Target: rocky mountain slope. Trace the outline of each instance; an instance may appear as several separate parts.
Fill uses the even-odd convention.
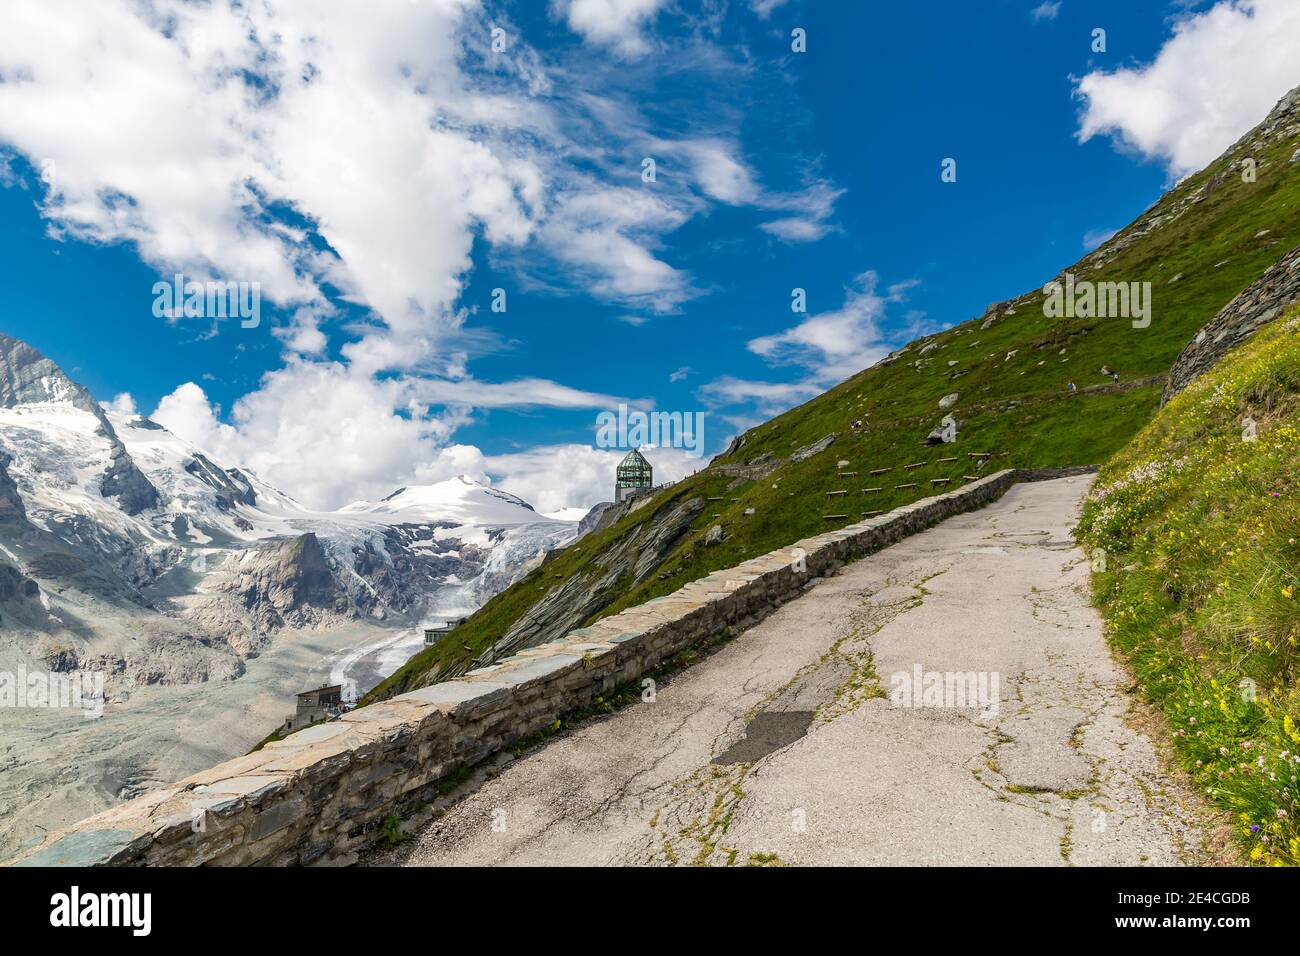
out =
[[[1300,244],[1300,94],[1299,89],[1285,97],[1262,123],[1204,170],[1184,180],[1113,238],[1054,278],[1064,291],[1121,282],[1126,292],[1149,290],[1149,313],[1102,316],[1094,309],[1055,310],[1044,287],[992,305],[971,320],[913,342],[828,392],[742,435],[705,469],[588,534],[494,599],[435,647],[422,651],[368,696],[369,701],[454,676],[510,650],[552,639],[573,627],[673,591],[692,580],[819,532],[909,503],[998,468],[1101,464],[1155,415],[1177,356],[1221,310]],[[1288,305],[1297,290],[1275,274],[1247,297],[1252,315]]]
[[[546,519],[521,500],[463,477],[426,487],[401,489],[380,502],[357,502],[335,512],[312,512],[245,469],[224,466],[151,420],[106,413],[88,393],[31,346],[0,333],[0,665],[98,670],[106,674],[109,700],[123,698],[140,685],[221,681],[240,677],[246,662],[284,629],[326,629],[362,619],[408,625],[467,614],[576,535],[576,523]]]

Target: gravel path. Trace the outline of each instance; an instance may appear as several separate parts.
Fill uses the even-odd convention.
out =
[[[1016,485],[998,504],[964,515],[848,567],[656,690],[655,698],[583,727],[507,764],[407,843],[371,863],[386,865],[758,864],[1136,865],[1192,862],[1204,839],[1185,811],[1183,797],[1160,771],[1152,743],[1131,718],[1125,676],[1109,655],[1100,620],[1088,603],[1086,562],[1069,537],[1089,478]],[[909,706],[903,692],[920,672],[919,690]],[[942,675],[974,675],[959,686]]]

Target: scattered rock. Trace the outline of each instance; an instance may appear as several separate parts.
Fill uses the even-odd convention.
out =
[[[704,545],[711,546],[721,543],[723,539],[723,528],[719,525],[712,525],[705,534]]]
[[[953,406],[958,401],[960,393],[955,392],[944,396],[940,399],[938,405],[941,410],[945,410]]]
[[[1183,273],[1177,273],[1174,277],[1170,279],[1168,284],[1172,285],[1180,281],[1185,277]]]

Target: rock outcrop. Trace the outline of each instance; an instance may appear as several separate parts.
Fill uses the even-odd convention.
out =
[[[593,560],[589,573],[571,576],[542,597],[508,628],[489,651],[473,662],[473,667],[489,664],[500,657],[556,639],[576,627],[609,604],[617,594],[634,588],[656,570],[704,509],[704,498],[694,497],[686,500],[665,502]],[[462,667],[443,676],[452,676],[466,668]]]
[[[271,541],[234,558],[229,569],[223,568],[225,579],[217,586],[218,590],[237,595],[244,608],[267,630],[277,630],[286,626],[304,627],[319,623],[326,614],[346,615],[350,607],[348,596],[335,579],[324,551],[315,533],[310,532],[293,539]]]
[[[1283,315],[1300,301],[1300,246],[1297,246],[1218,313],[1180,353],[1171,371],[1168,384],[1162,396],[1162,404],[1184,389],[1193,380],[1211,367],[1228,352],[1250,338],[1258,329]]]

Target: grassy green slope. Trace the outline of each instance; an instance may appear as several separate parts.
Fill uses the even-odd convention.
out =
[[[1129,660],[1143,692],[1168,716],[1175,752],[1213,801],[1237,815],[1237,828],[1251,859],[1262,864],[1300,864],[1297,787],[1300,770],[1300,314],[1276,321],[1179,394],[1102,472],[1087,505],[1079,533],[1094,553],[1094,585],[1113,643]],[[1257,439],[1243,441],[1243,420],[1257,422]]]
[[[972,469],[969,452],[995,453],[983,469],[1099,464],[1124,445],[1156,412],[1162,383],[1148,380],[1167,374],[1179,351],[1216,312],[1300,241],[1300,164],[1287,162],[1296,143],[1279,141],[1264,149],[1239,146],[1165,196],[1154,208],[1069,271],[1092,281],[1153,282],[1153,314],[1150,328],[1136,329],[1125,319],[1056,319],[1044,317],[1040,290],[1011,301],[987,331],[979,318],[921,341],[937,345],[922,356],[915,342],[895,362],[867,369],[826,393],[746,433],[742,446],[600,534],[590,535],[494,599],[436,646],[425,650],[367,696],[366,702],[436,681],[490,647],[519,616],[556,585],[576,575],[594,575],[592,563],[671,503],[698,496],[713,499],[654,575],[626,587],[596,618],[673,591],[694,579],[816,533],[859,520],[864,512],[890,509],[934,493],[930,478],[952,478],[954,488]],[[780,459],[834,432],[838,438],[828,451],[802,462],[787,462],[768,478],[728,491],[730,479],[715,466],[748,462],[767,451]],[[937,401],[952,391],[961,395],[952,412],[963,423],[957,443],[930,449],[922,441],[941,416]],[[1258,181],[1247,184],[1232,166],[1249,153],[1259,164]],[[712,524],[721,524],[728,536],[722,544],[705,548],[702,537]],[[848,460],[857,477],[839,478],[836,461]],[[1119,390],[1100,371],[1105,365],[1122,375]],[[871,477],[867,471],[892,466],[888,475]],[[910,472],[903,467],[919,461],[927,464]],[[847,497],[827,497],[838,489],[851,492]],[[1081,390],[1067,393],[1069,381]]]

